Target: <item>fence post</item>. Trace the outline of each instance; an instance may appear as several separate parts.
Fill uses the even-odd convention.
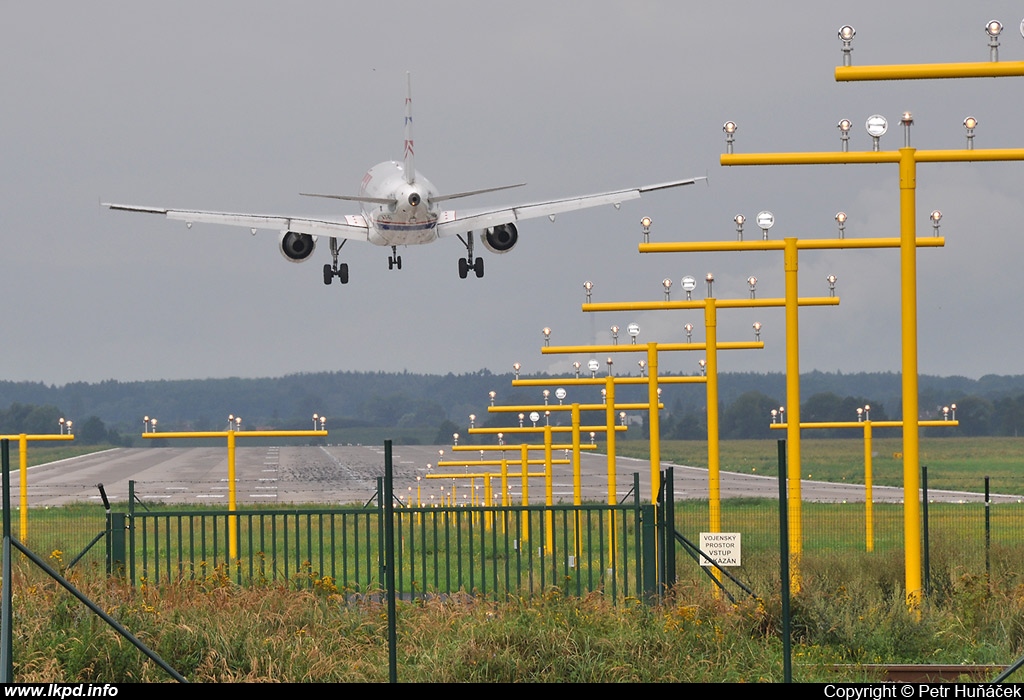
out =
[[[930,595],[930,543],[929,526],[927,465],[921,465],[921,478],[923,534],[923,560],[922,564],[924,579],[924,592],[926,597]]]
[[[110,513],[107,518],[108,526],[107,540],[108,544],[106,561],[107,576],[113,575],[123,578],[126,573],[126,515],[122,513]]]
[[[657,552],[656,541],[657,537],[656,516],[656,504],[645,504],[640,506],[639,511],[641,530],[642,550],[641,555],[642,575],[644,599],[649,603],[654,604],[658,602]]]
[[[666,591],[673,589],[676,581],[675,543],[674,532],[675,523],[674,508],[674,471],[673,467],[667,467],[662,474],[659,503],[661,510],[661,521],[659,530],[661,534],[659,543],[661,547],[663,566],[662,584]]]
[[[128,485],[128,506],[127,525],[130,530],[128,549],[128,572],[130,584],[133,588],[136,583],[136,560],[135,537],[135,520],[134,516],[135,506],[135,480],[129,480]]]

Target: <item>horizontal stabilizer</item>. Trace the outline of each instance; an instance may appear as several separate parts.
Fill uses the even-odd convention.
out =
[[[349,201],[353,201],[376,204],[397,205],[397,200],[393,198],[385,198],[362,196],[336,195],[326,194],[300,193],[300,196],[327,198]]]
[[[433,196],[430,199],[431,202],[439,202],[486,193],[516,188],[524,186],[527,183],[520,183],[512,185],[502,186],[483,189],[443,195]]]

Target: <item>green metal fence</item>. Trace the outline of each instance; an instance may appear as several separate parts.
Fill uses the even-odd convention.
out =
[[[395,577],[397,594],[407,598],[463,592],[494,597],[533,595],[555,588],[576,596],[600,590],[615,599],[637,595],[643,588],[641,519],[645,506],[631,503],[618,505],[499,507],[444,507],[400,508],[395,511]],[[113,552],[114,566],[136,583],[157,584],[186,580],[204,582],[223,578],[244,585],[284,585],[319,588],[347,595],[380,592],[383,582],[383,508],[352,508],[218,511],[130,510],[125,516],[124,552]],[[231,559],[230,519],[237,529],[236,556]]]

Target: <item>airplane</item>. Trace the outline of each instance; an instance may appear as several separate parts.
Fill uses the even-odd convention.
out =
[[[519,187],[524,183],[440,195],[431,182],[415,170],[412,125],[411,75],[407,73],[404,162],[386,161],[373,166],[364,175],[357,195],[312,194],[303,192],[299,195],[357,202],[361,205],[361,214],[346,215],[343,219],[188,210],[110,203],[100,203],[113,210],[160,214],[174,220],[183,220],[190,229],[194,222],[246,227],[255,235],[259,228],[280,230],[279,249],[288,262],[304,262],[313,254],[319,236],[328,238],[332,262],[323,266],[323,283],[328,286],[336,276],[344,286],[349,280],[348,263],[339,263],[340,250],[349,239],[392,248],[388,263],[389,269],[403,268],[398,246],[423,245],[450,236],[457,236],[466,248],[466,256],[458,261],[459,277],[466,280],[471,270],[478,279],[484,276],[484,259],[474,255],[474,233],[478,231],[482,245],[493,253],[502,254],[511,250],[518,241],[518,221],[546,216],[552,221],[561,213],[610,204],[617,209],[622,202],[638,198],[644,193],[692,184],[707,177],[678,180],[608,192],[516,205],[473,210],[443,209],[438,205],[457,199]]]

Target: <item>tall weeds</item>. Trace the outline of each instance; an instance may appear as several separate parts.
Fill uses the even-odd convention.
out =
[[[496,602],[467,595],[400,603],[398,614],[398,678],[410,682],[674,682],[775,681],[782,680],[781,605],[776,564],[766,558],[743,567],[757,595],[730,602],[698,574],[688,575],[657,606],[630,599],[614,603],[598,592],[578,599],[555,589],[534,597]],[[239,587],[215,570],[195,581],[132,588],[86,571],[77,585],[189,680],[212,682],[382,682],[388,679],[386,608],[374,597],[355,598],[326,581],[311,587],[279,586]],[[918,615],[907,610],[899,554],[805,556],[801,563],[802,587],[793,600],[794,678],[804,681],[871,680],[859,667],[864,664],[921,662],[1008,664],[1024,652],[1024,586],[1014,553],[999,554],[991,581],[958,569],[954,550],[935,553],[934,591]],[[34,572],[18,570],[14,587],[15,673],[16,681],[168,681],[166,674],[59,587]]]

